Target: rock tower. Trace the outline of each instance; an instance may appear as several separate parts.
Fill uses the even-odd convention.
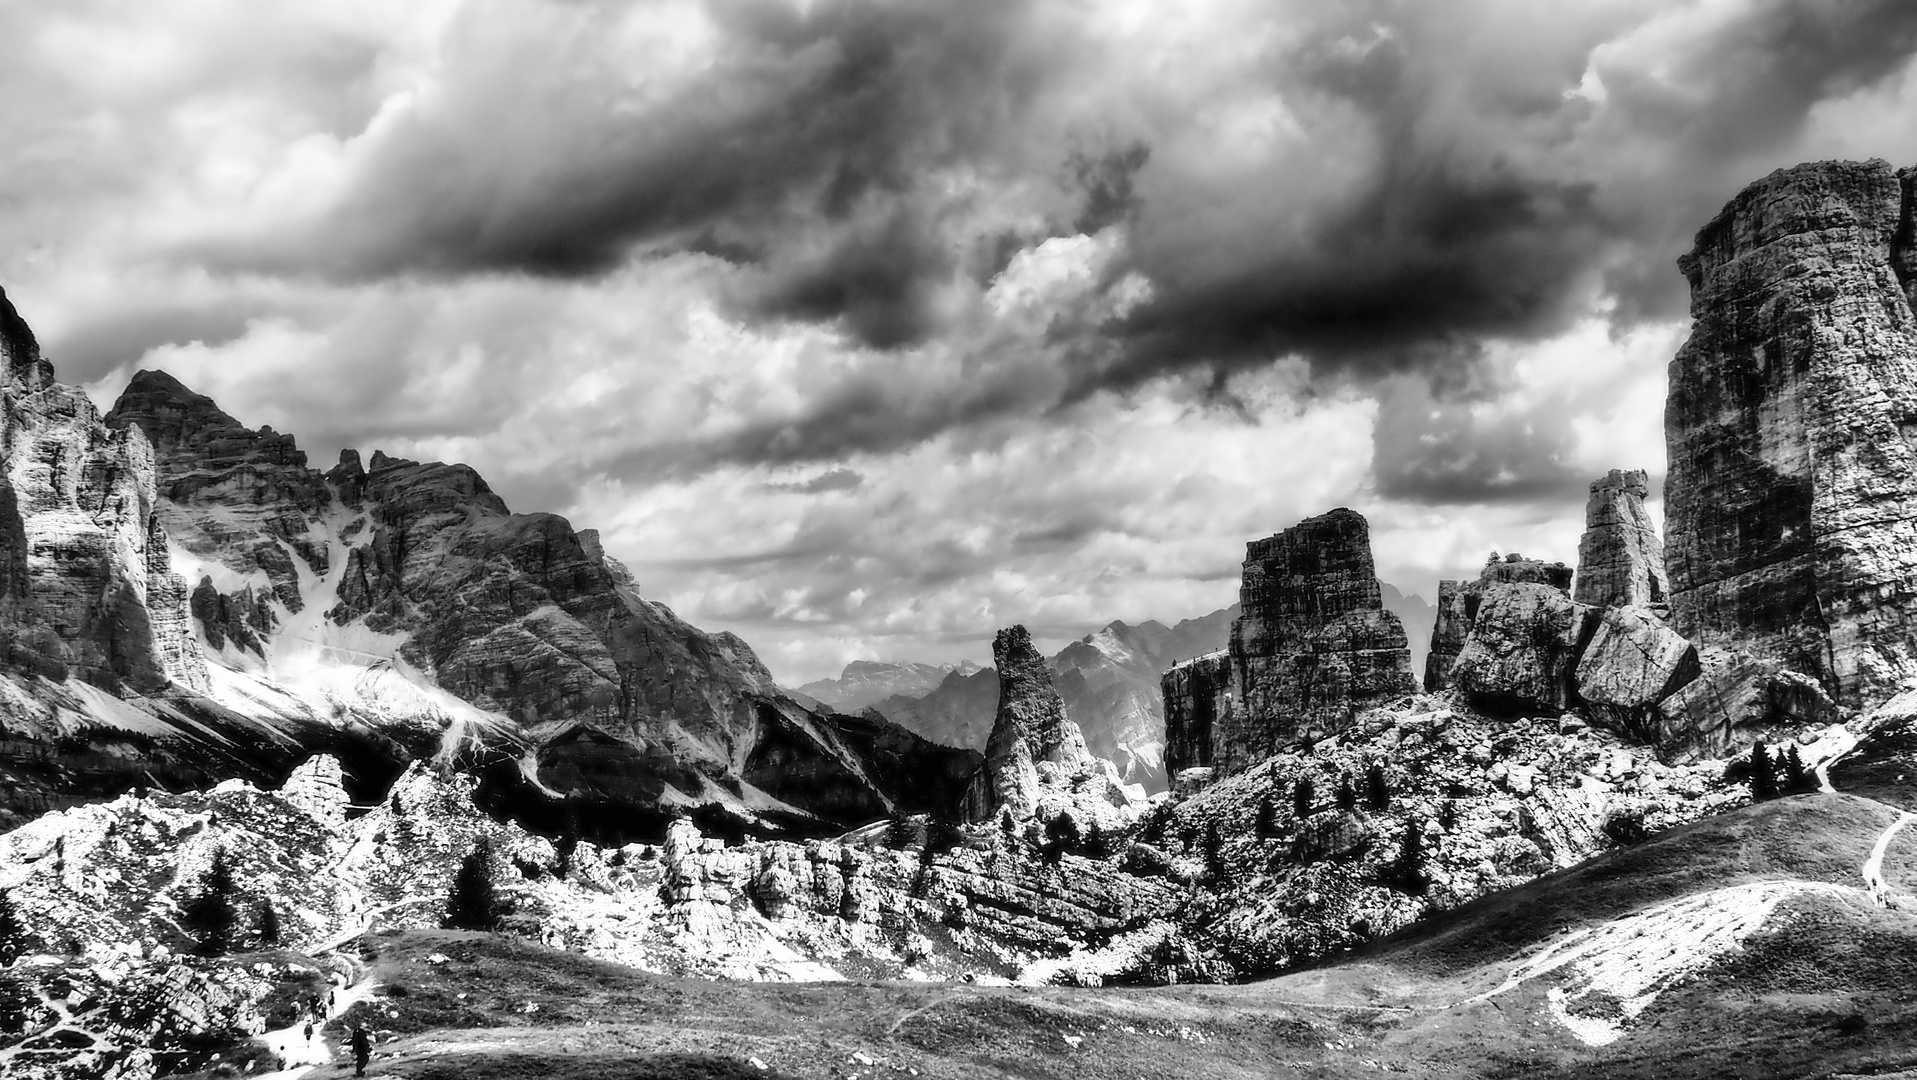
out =
[[[1862,707],[1884,700],[1917,671],[1917,446],[1917,320],[1913,320],[1912,174],[1876,161],[1811,163],[1777,171],[1747,187],[1697,234],[1695,246],[1679,263],[1691,286],[1692,334],[1670,365],[1668,405],[1667,556],[1674,628],[1701,645],[1731,646],[1813,677],[1841,706]]]

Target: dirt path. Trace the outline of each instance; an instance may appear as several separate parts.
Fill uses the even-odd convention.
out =
[[[1890,902],[1888,887],[1882,876],[1882,864],[1890,843],[1898,832],[1911,822],[1917,819],[1917,814],[1903,812],[1879,837],[1870,855],[1862,865],[1860,871],[1867,889],[1875,902],[1881,906],[1888,906]]]
[[[265,1033],[256,1037],[282,1056],[286,1065],[285,1069],[256,1075],[262,1078],[279,1078],[283,1080],[304,1076],[312,1067],[331,1063],[335,1058],[324,1037],[327,1026],[333,1023],[355,1003],[365,999],[380,984],[369,978],[337,992],[332,1014],[315,1022],[312,1036],[309,1040],[304,1033],[304,1020],[286,1028]]]

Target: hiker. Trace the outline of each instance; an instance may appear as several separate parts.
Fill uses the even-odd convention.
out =
[[[354,1077],[363,1077],[370,1058],[371,1046],[369,1034],[364,1024],[360,1023],[355,1027],[351,1042],[356,1068]]]
[[[307,1041],[310,1045],[314,1031],[314,1024],[309,1020],[305,1025],[304,1032]]]
[[[327,1014],[330,1015],[336,1007],[336,1001],[334,992],[330,989],[327,998]]]

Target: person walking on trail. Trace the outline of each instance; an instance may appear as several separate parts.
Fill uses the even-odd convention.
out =
[[[355,1027],[351,1042],[356,1068],[354,1077],[364,1077],[370,1059],[371,1045],[369,1034],[362,1022]]]
[[[314,1031],[314,1025],[310,1020],[305,1024],[304,1031],[306,1040],[310,1045]]]

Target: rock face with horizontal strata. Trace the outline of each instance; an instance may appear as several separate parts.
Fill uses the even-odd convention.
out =
[[[1368,525],[1362,515],[1342,507],[1247,546],[1240,593],[1241,615],[1234,623],[1226,657],[1174,669],[1164,680],[1169,772],[1205,764],[1223,775],[1245,769],[1299,738],[1341,731],[1364,709],[1415,692],[1406,637],[1398,617],[1384,609],[1369,542]]]
[[[1884,161],[1813,163],[1778,171],[1744,189],[1697,235],[1695,247],[1679,263],[1691,286],[1692,333],[1671,364],[1666,424],[1670,469],[1666,485],[1667,551],[1674,628],[1703,645],[1734,648],[1813,677],[1840,705],[1856,708],[1884,700],[1917,668],[1917,448],[1917,324],[1911,310],[1912,204],[1909,171],[1901,177]]]
[[[1644,503],[1649,493],[1648,474],[1643,470],[1613,470],[1590,485],[1573,598],[1578,602],[1600,608],[1623,606],[1659,608],[1668,604],[1670,588],[1666,573],[1663,543]]]

